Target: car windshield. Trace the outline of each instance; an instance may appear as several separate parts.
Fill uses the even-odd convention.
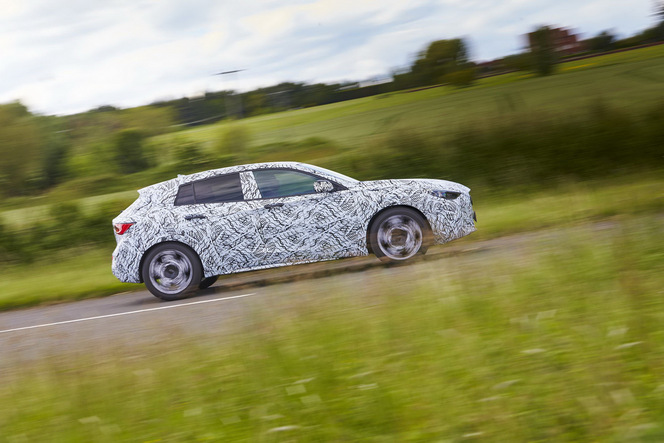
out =
[[[320,167],[312,165],[306,165],[317,173],[322,175],[326,175],[336,179],[342,182],[353,183],[358,183],[359,181],[355,179],[339,173],[337,172]]]

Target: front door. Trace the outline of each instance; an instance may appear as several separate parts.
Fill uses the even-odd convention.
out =
[[[265,255],[264,259],[265,263],[271,265],[323,260],[364,254],[362,247],[364,234],[362,219],[357,210],[357,203],[353,199],[353,193],[337,184],[332,192],[317,193],[314,189],[314,183],[322,178],[309,173],[287,169],[262,169],[253,171],[261,195],[260,206],[256,208],[256,229],[263,245]]]

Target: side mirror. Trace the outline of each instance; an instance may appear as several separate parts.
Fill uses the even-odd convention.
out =
[[[314,183],[314,189],[316,193],[322,193],[331,192],[334,190],[334,186],[330,181],[324,180],[319,180],[315,182]]]

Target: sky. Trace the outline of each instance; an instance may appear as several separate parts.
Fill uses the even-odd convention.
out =
[[[313,83],[332,83],[363,80],[388,75],[395,70],[410,66],[416,56],[432,41],[459,37],[466,38],[473,61],[484,61],[519,52],[525,44],[523,35],[543,24],[571,28],[585,39],[609,29],[620,37],[629,36],[655,24],[653,0],[236,0],[0,0],[0,104],[18,100],[35,113],[60,115],[81,112],[105,105],[125,108],[149,104],[155,101],[197,96],[209,91],[228,90],[245,91],[286,81]],[[238,73],[219,76],[214,73],[241,69]]]

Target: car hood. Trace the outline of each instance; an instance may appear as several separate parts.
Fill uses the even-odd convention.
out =
[[[377,190],[385,188],[407,187],[411,188],[415,186],[428,191],[435,190],[442,190],[466,193],[470,192],[470,188],[458,183],[450,181],[434,179],[391,179],[389,180],[384,180],[366,181],[358,182],[353,188]]]

